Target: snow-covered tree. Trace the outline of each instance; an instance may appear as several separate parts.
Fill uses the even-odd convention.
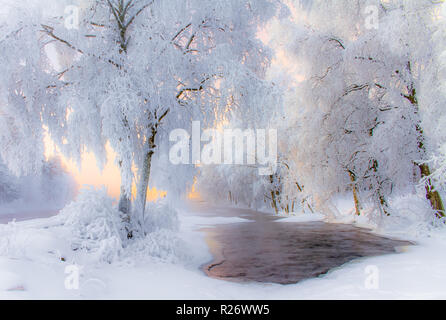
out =
[[[427,162],[432,168],[432,176],[425,179],[427,185],[437,191],[443,190],[446,185],[446,132],[444,124],[446,120],[446,55],[446,2],[441,3],[443,4],[438,5],[435,13],[434,24],[430,30],[432,41],[436,45],[430,46],[431,54],[431,63],[427,65],[423,71],[420,83],[419,98],[420,105],[424,107],[421,111],[422,119],[422,127],[426,136],[428,139],[431,159]]]
[[[132,223],[140,224],[145,205],[146,195],[152,168],[163,168],[152,163],[152,159],[157,150],[167,145],[170,130],[189,126],[192,120],[210,119],[229,108],[243,107],[260,93],[257,86],[269,63],[269,52],[257,37],[258,27],[276,13],[277,2],[272,0],[246,1],[216,1],[97,0],[89,2],[87,8],[82,12],[79,27],[67,28],[63,18],[42,19],[36,14],[20,20],[10,32],[3,32],[2,47],[2,95],[8,101],[0,116],[2,123],[2,158],[20,171],[24,161],[29,166],[42,155],[43,125],[47,127],[51,138],[66,156],[79,160],[84,150],[96,153],[99,164],[104,164],[106,156],[105,146],[108,141],[117,154],[122,178],[122,193],[119,208],[130,217],[130,200],[132,184],[137,183],[137,205]],[[58,63],[42,54],[51,47],[70,52],[69,58],[59,59]],[[175,172],[176,186],[185,183],[184,174]],[[23,161],[16,161],[23,153],[36,151],[36,155],[30,155]]]
[[[6,24],[0,26],[1,31],[0,42],[0,142],[0,157],[8,168],[17,175],[22,175],[32,173],[39,173],[44,159],[44,147],[43,143],[44,131],[41,117],[43,113],[50,112],[52,95],[47,85],[50,80],[48,73],[48,62],[42,49],[38,31],[36,27],[40,20],[39,10],[35,7],[31,6],[25,9],[16,8],[10,16]]]
[[[382,213],[389,214],[388,197],[396,192],[407,191],[422,178],[430,176],[430,169],[424,161],[428,159],[430,150],[421,125],[421,110],[418,95],[423,70],[432,63],[430,55],[432,46],[431,33],[436,5],[430,1],[403,2],[399,1],[374,2],[370,3],[338,1],[329,3],[320,1],[313,3],[309,20],[291,27],[294,38],[290,47],[301,67],[300,72],[303,79],[296,89],[290,104],[295,106],[294,115],[296,134],[288,145],[298,152],[294,159],[297,164],[297,178],[304,191],[326,202],[333,194],[349,190],[353,192],[357,213],[360,214],[361,198],[373,200]],[[444,211],[439,193],[426,185],[426,196],[439,217]],[[369,16],[371,11],[377,13],[376,17]]]
[[[229,203],[240,206],[260,209],[265,207],[277,211],[285,211],[292,206],[284,203],[277,194],[280,190],[281,155],[278,154],[277,138],[286,132],[279,132],[280,124],[275,121],[282,115],[282,99],[283,93],[282,88],[273,81],[259,81],[256,86],[257,89],[253,97],[247,92],[243,94],[242,108],[231,108],[212,123],[211,127],[216,129],[221,134],[222,146],[221,162],[217,164],[200,166],[196,188],[202,195],[216,203]],[[227,153],[233,156],[227,159]],[[268,171],[263,171],[269,166]]]

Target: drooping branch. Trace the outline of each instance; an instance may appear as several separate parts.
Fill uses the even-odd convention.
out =
[[[104,59],[99,56],[96,55],[91,53],[86,53],[81,49],[74,45],[68,41],[54,34],[54,28],[51,27],[47,25],[42,24],[41,27],[42,25],[43,30],[40,30],[43,32],[53,39],[63,44],[69,48],[83,55],[85,55],[93,57],[101,61],[109,63],[121,70],[122,70],[122,66],[119,64],[110,59]]]
[[[361,85],[354,84],[350,86],[344,91],[343,97],[347,96],[348,95],[353,92],[360,91],[364,89],[369,88],[369,84],[365,84]]]
[[[55,40],[63,44],[69,48],[81,54],[84,54],[84,51],[78,48],[69,42],[59,37],[54,34],[54,28],[43,24],[41,25],[43,29],[42,31]]]
[[[329,38],[328,41],[330,42],[334,42],[338,44],[338,46],[344,50],[345,50],[345,47],[343,43],[339,39],[332,37],[333,38]]]

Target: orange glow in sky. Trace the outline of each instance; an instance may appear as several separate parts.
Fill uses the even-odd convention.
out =
[[[107,157],[107,162],[102,172],[97,165],[95,156],[92,152],[87,152],[82,155],[81,167],[79,168],[76,162],[61,155],[55,148],[54,144],[48,136],[46,136],[45,141],[46,157],[59,156],[66,169],[73,175],[80,188],[87,186],[101,187],[105,187],[109,195],[118,200],[120,193],[121,179],[119,169],[115,162],[116,154],[109,144],[106,145]],[[147,195],[147,201],[155,201],[166,196],[166,192],[153,188],[148,190]],[[136,187],[133,185],[133,194],[135,194]]]

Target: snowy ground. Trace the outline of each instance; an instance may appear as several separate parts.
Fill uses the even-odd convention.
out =
[[[227,217],[207,218],[203,215],[197,216],[183,211],[180,215],[181,226],[176,240],[184,250],[184,255],[178,260],[170,257],[148,258],[143,251],[134,250],[123,258],[112,263],[98,262],[88,255],[71,251],[66,227],[61,224],[63,220],[61,216],[19,222],[0,226],[0,299],[7,299],[433,299],[446,298],[446,236],[444,232],[434,232],[429,236],[415,239],[418,244],[399,254],[362,259],[347,264],[322,277],[305,281],[294,285],[258,284],[235,283],[208,278],[199,267],[211,259],[203,234],[198,229],[203,226],[239,222],[244,219]],[[293,216],[288,221],[309,221],[308,216]],[[79,269],[79,285],[78,290],[74,279]],[[150,252],[156,252],[153,243],[149,241]],[[75,262],[81,269],[71,268]],[[315,215],[314,219],[321,220],[323,216]],[[370,286],[370,278],[375,285]],[[158,236],[163,237],[162,231]]]

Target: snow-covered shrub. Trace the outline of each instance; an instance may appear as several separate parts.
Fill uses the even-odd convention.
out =
[[[409,192],[393,196],[389,198],[388,207],[388,216],[383,214],[373,201],[362,201],[361,216],[356,216],[354,204],[351,195],[347,194],[333,198],[332,203],[337,212],[332,216],[328,216],[326,211],[321,211],[327,218],[329,222],[354,224],[358,226],[368,228],[387,235],[415,238],[432,235],[436,231],[446,228],[446,218],[439,219],[436,217],[435,212],[430,205],[429,201],[425,198],[423,190],[421,188],[417,193]]]
[[[146,206],[144,221],[144,235],[135,237],[132,241],[128,242],[122,254],[122,258],[127,261],[138,262],[142,262],[148,259],[153,259],[171,262],[179,262],[184,256],[184,249],[180,240],[177,235],[179,227],[179,221],[177,211],[165,201],[163,200],[156,202],[149,202]]]
[[[435,216],[435,212],[431,207],[428,201],[420,195],[412,194],[391,198],[389,205],[390,209],[390,216],[384,218],[380,226],[381,230],[395,233],[393,234],[399,233],[412,236],[428,235],[433,229],[444,227],[444,219],[439,219]]]
[[[434,169],[434,172],[433,172],[431,177],[430,178],[434,181],[438,191],[446,191],[446,142],[441,146],[440,146],[438,151],[438,155],[433,156],[429,164],[431,164]]]
[[[17,225],[14,221],[6,225],[0,225],[0,235],[1,233],[0,242],[0,256],[17,257],[24,256],[24,248],[17,244],[21,241],[16,240],[20,237]]]
[[[71,241],[72,250],[84,250],[90,254],[98,261],[111,262],[117,258],[122,251],[125,234],[122,228],[123,224],[121,215],[111,199],[104,189],[97,190],[91,189],[84,189],[79,195],[77,199],[62,210],[60,215],[64,222],[65,226],[70,229],[72,238]]]
[[[61,259],[69,259],[70,247],[66,239],[68,239],[66,232],[59,222],[58,217],[51,217],[53,218],[35,220],[24,223],[14,221],[7,224],[0,224],[0,256],[14,259],[48,263],[60,263]]]
[[[69,230],[70,236],[71,249],[80,254],[86,254],[86,259],[91,262],[107,263],[127,261],[141,261],[154,258],[165,261],[179,261],[183,253],[180,241],[176,233],[179,227],[177,212],[171,207],[163,202],[155,203],[148,203],[145,218],[144,235],[135,233],[133,239],[127,239],[127,234],[123,217],[113,200],[109,197],[104,189],[97,190],[90,188],[81,191],[77,199],[62,210],[59,216],[65,227]]]
[[[179,262],[185,260],[186,255],[186,251],[181,240],[174,231],[165,229],[159,229],[148,234],[143,238],[137,239],[128,245],[123,253],[123,259],[130,261],[133,263],[143,263],[148,260],[146,259],[153,260],[153,259],[166,262]]]

